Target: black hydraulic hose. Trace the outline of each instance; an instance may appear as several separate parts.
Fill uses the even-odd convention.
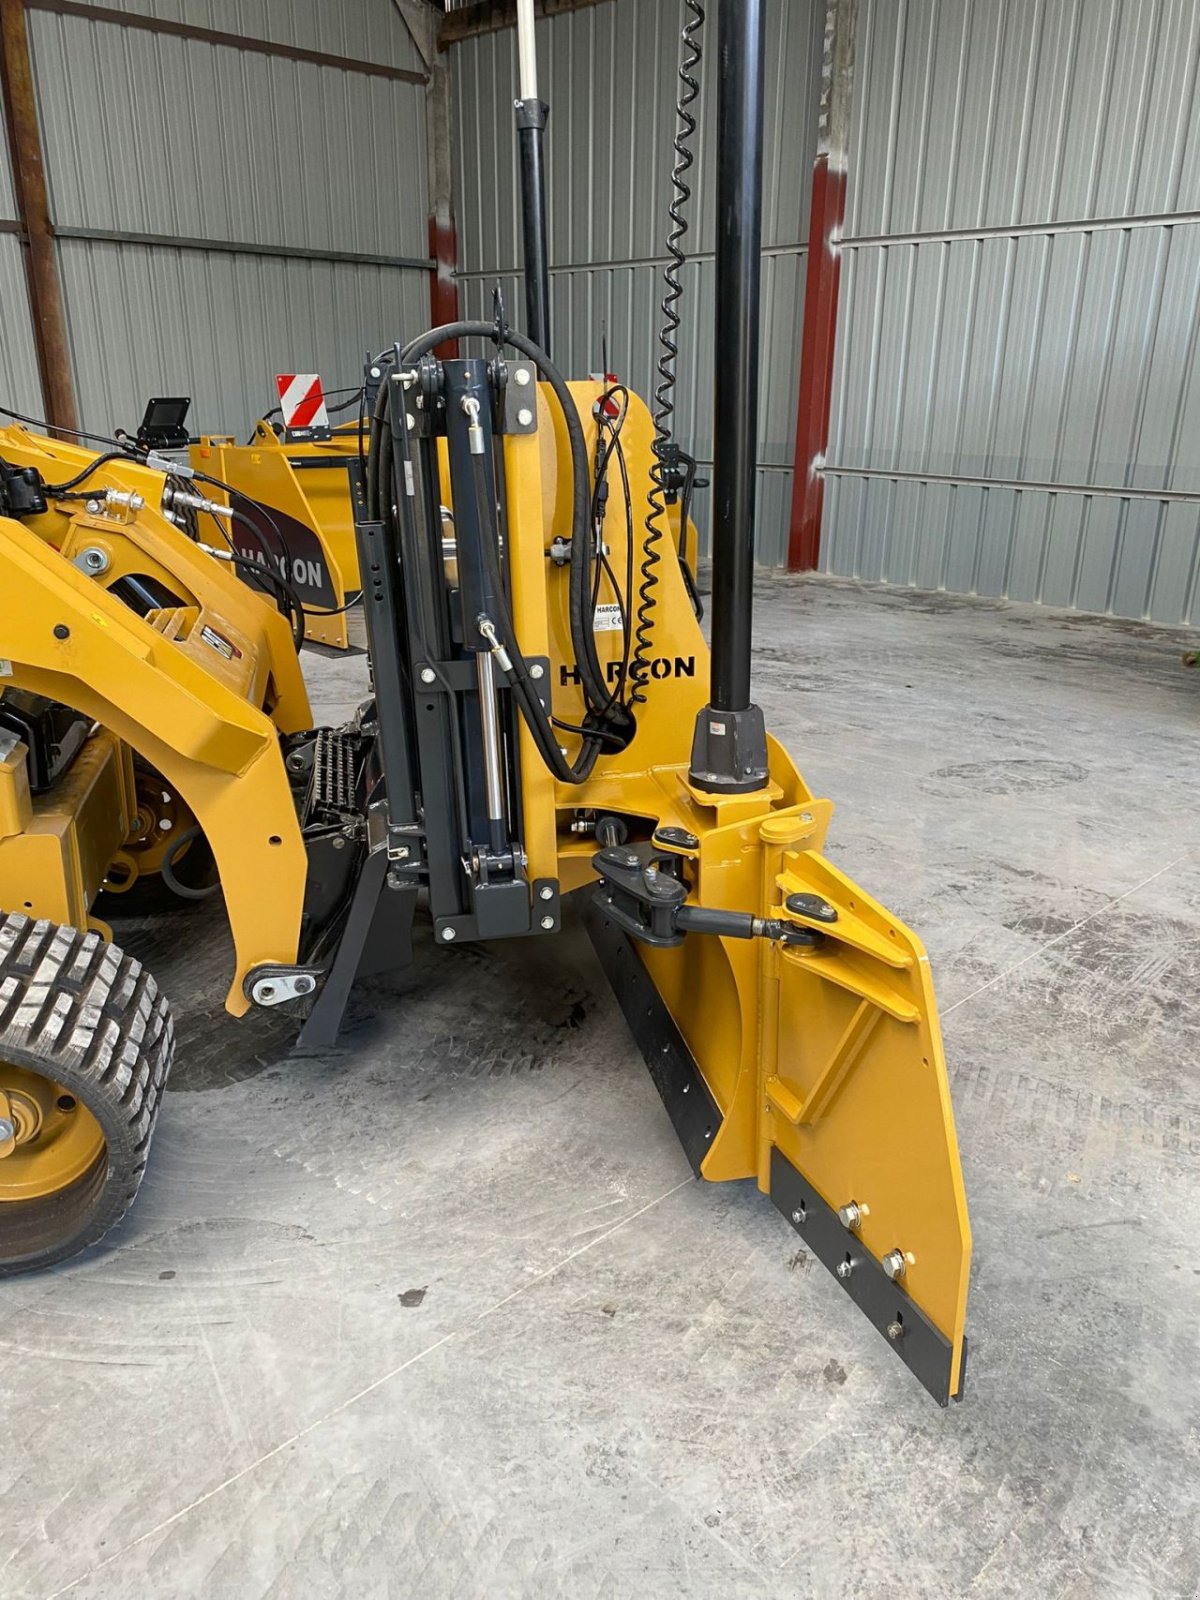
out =
[[[237,569],[270,586],[275,590],[277,607],[281,597],[285,605],[280,608],[288,618],[292,631],[295,648],[299,652],[305,641],[304,610],[297,594],[288,582],[270,566],[263,565],[235,551],[231,551],[226,559]]]
[[[539,347],[511,329],[501,336],[494,324],[464,321],[432,329],[400,351],[399,362],[408,367],[445,340],[474,337],[507,343],[534,362],[554,392],[563,415],[572,454],[573,478],[571,623],[580,674],[591,709],[604,707],[607,697],[586,606],[590,587],[590,494],[586,447],[582,426],[562,376]],[[588,735],[574,766],[563,755],[520,652],[508,607],[501,603],[495,622],[498,636],[513,663],[512,688],[525,721],[547,767],[563,782],[579,784],[589,777],[604,741]],[[375,521],[392,516],[388,430],[391,384],[381,384],[371,420],[366,481],[368,519]],[[493,580],[498,598],[504,593],[496,552],[484,538],[484,558],[494,563]],[[482,506],[487,507],[491,494],[479,457],[476,467],[476,488]],[[395,359],[394,353],[382,352],[378,360]]]
[[[483,558],[494,595],[496,615],[490,618],[511,661],[510,678],[520,708],[545,764],[560,781],[573,784],[585,782],[590,775],[600,751],[600,743],[587,733],[575,765],[570,764],[562,754],[549,717],[538,696],[515,636],[515,630],[505,597],[495,544],[486,527],[481,541]],[[471,457],[476,491],[481,508],[488,505],[491,494],[485,469],[485,457],[481,454]]]
[[[88,439],[114,447],[96,456],[72,478],[59,485],[46,485],[45,492],[52,498],[87,498],[72,491],[101,466],[116,459],[144,467],[146,463],[134,446],[108,437],[60,427],[0,406],[0,415],[52,432],[67,433],[78,439]],[[298,650],[304,642],[304,607],[289,580],[235,553],[234,562],[261,576],[265,576],[285,598]],[[262,514],[278,539],[283,558],[290,570],[291,553],[283,534],[268,507],[247,496],[241,495]],[[248,518],[235,510],[234,519],[239,520],[248,528],[269,561],[273,559],[264,535]],[[193,480],[222,490],[232,497],[236,492],[231,485],[206,473],[197,471],[191,474]],[[338,610],[349,610],[356,600]]]
[[[73,477],[58,484],[47,484],[45,492],[52,497],[62,497],[75,489],[103,465],[118,459],[129,462],[134,459],[124,450],[110,450],[96,456]]]
[[[179,898],[196,901],[206,900],[221,890],[220,878],[208,885],[192,886],[182,881],[175,872],[175,863],[187,848],[196,841],[203,838],[203,829],[198,825],[194,825],[183,832],[166,850],[160,862],[160,874],[167,887]]]
[[[192,475],[195,482],[218,488],[228,496],[232,507],[235,495],[260,513],[278,541],[279,550],[288,572],[294,572],[292,552],[280,527],[269,507],[226,482],[208,473],[196,470]],[[244,514],[234,511],[234,518],[239,518],[253,530],[261,548],[269,555],[264,535]]]
[[[131,459],[137,459],[132,449],[126,450],[121,441],[109,436],[70,428],[21,413],[0,405],[0,415],[4,416],[29,426],[39,428],[45,433],[67,435],[74,439],[85,440],[116,448],[124,454],[129,454]]]
[[[443,341],[464,338],[485,338],[495,343],[503,341],[535,363],[554,393],[565,421],[572,458],[573,476],[573,495],[570,579],[570,625],[576,660],[586,700],[595,711],[603,707],[609,697],[596,649],[592,618],[588,613],[591,562],[590,477],[583,428],[563,378],[544,350],[514,330],[505,330],[501,336],[493,323],[462,321],[432,329],[403,349],[400,360],[408,367]]]

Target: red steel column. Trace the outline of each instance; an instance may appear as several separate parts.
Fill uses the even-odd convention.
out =
[[[813,169],[788,557],[789,571],[810,571],[818,568],[824,485],[823,473],[829,436],[839,292],[841,242],[846,202],[848,137],[858,0],[827,0],[817,152]]]
[[[429,219],[429,252],[435,263],[430,275],[431,326],[439,326],[459,320],[459,301],[456,277],[457,255],[457,237],[453,216],[433,212]]]

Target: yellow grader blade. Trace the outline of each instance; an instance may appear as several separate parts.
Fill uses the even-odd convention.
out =
[[[577,839],[564,825],[570,816],[619,814],[642,864],[674,858],[692,905],[796,925],[812,934],[805,944],[698,934],[664,949],[631,936],[608,911],[604,889],[593,889],[585,922],[693,1167],[707,1181],[752,1178],[940,1404],[962,1392],[964,1330],[971,1238],[928,957],[916,936],[820,854],[833,805],[814,797],[781,745],[769,739],[770,782],[762,791],[718,796],[689,784],[686,757],[692,723],[707,691],[708,652],[675,559],[658,564],[649,688],[634,738],[575,789],[554,782],[529,748],[522,765],[529,875],[558,877],[564,890],[594,882],[595,838]],[[547,550],[561,514],[566,468],[533,437],[506,440],[515,618],[531,653],[548,652],[555,713],[564,724],[578,724],[583,713],[567,622],[564,581],[547,583]],[[632,399],[622,434],[634,497],[649,480],[653,429],[644,405]],[[597,387],[574,383],[570,389],[592,446]],[[608,518],[611,566],[622,570],[627,535],[619,517]],[[624,636],[608,630],[596,635],[602,661],[620,662]],[[554,439],[554,411],[543,401],[541,437]],[[643,561],[646,530],[634,527],[634,567]],[[610,599],[604,580],[597,605]]]
[[[829,803],[810,802],[725,823],[701,834],[692,859],[697,901],[710,908],[746,909],[812,930],[812,944],[790,946],[762,940],[690,938],[675,948],[657,949],[629,939],[596,896],[587,913],[589,932],[689,1158],[699,1175],[712,1181],[752,1177],[939,1404],[961,1393],[965,1345],[963,1334],[971,1239],[928,958],[914,934],[819,854]]]

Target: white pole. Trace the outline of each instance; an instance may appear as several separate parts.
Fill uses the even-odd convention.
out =
[[[528,102],[536,101],[538,97],[537,84],[537,63],[534,27],[534,0],[517,0],[517,24],[519,63],[519,91],[521,100]]]

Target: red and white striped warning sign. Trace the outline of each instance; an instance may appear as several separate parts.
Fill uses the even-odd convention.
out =
[[[289,429],[328,427],[329,420],[319,375],[310,373],[276,375],[276,380],[285,427]]]

